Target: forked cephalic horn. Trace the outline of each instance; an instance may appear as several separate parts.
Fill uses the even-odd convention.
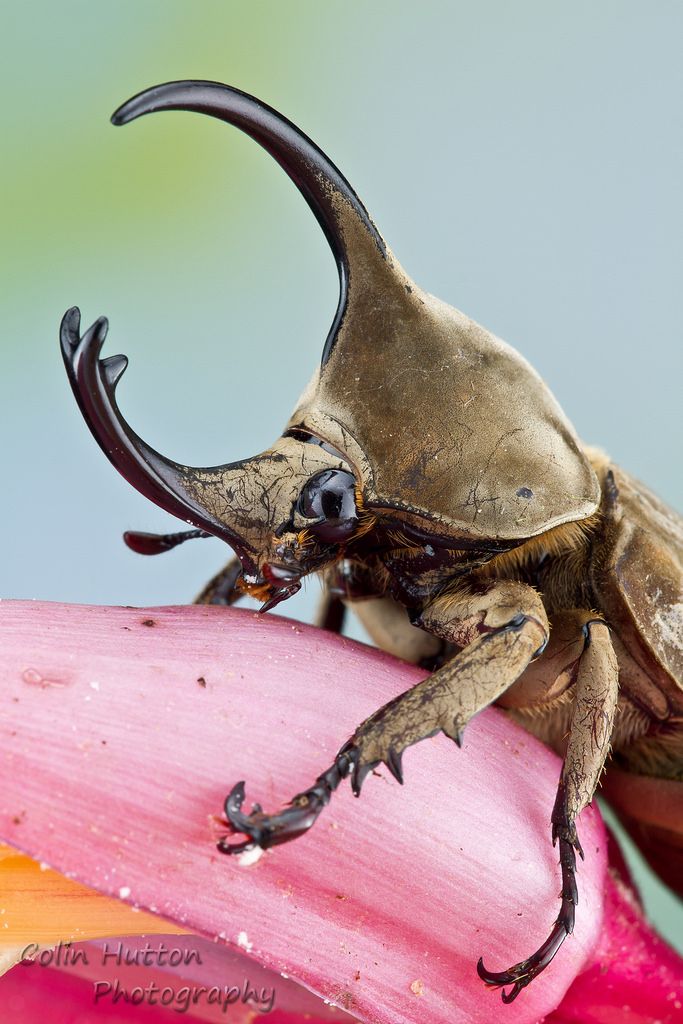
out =
[[[144,114],[162,110],[187,110],[207,114],[239,127],[267,150],[279,163],[301,192],[325,233],[338,267],[341,298],[323,351],[322,364],[329,358],[350,298],[353,275],[351,249],[358,264],[386,260],[386,246],[356,194],[341,173],[306,135],[273,109],[243,92],[218,83],[195,81],[168,83],[142,92],[120,107],[112,117],[113,124],[122,125]],[[247,572],[253,565],[254,547],[197,499],[198,488],[206,494],[207,485],[224,488],[230,478],[234,479],[251,459],[206,469],[183,466],[157,453],[133,431],[122,416],[115,398],[115,388],[128,363],[124,354],[102,359],[98,358],[107,333],[107,319],[100,318],[80,337],[80,311],[74,306],[63,317],[60,335],[66,369],[76,398],[91,431],[111,462],[133,486],[163,509],[198,528],[227,541],[240,557]]]
[[[98,443],[117,470],[139,491],[165,510],[183,520],[224,540],[232,546],[243,561],[250,563],[249,553],[252,548],[223,521],[214,517],[198,502],[194,493],[198,473],[205,477],[215,471],[217,483],[224,478],[226,471],[239,470],[243,464],[239,462],[210,470],[198,470],[175,463],[154,450],[133,431],[120,412],[115,397],[116,386],[127,366],[127,358],[123,355],[115,355],[105,359],[98,358],[108,331],[108,321],[102,316],[80,337],[80,311],[74,306],[64,316],[60,330],[62,354],[73,391],[85,420]]]

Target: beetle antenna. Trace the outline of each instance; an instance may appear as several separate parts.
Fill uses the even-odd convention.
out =
[[[126,531],[123,535],[123,540],[129,548],[139,554],[146,555],[156,555],[166,552],[191,539],[208,538],[210,534],[200,529],[166,534],[158,534],[136,531]]]

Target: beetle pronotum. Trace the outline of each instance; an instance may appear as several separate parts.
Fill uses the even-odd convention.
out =
[[[225,854],[290,841],[308,829],[347,775],[357,796],[368,773],[382,761],[400,783],[403,749],[442,730],[458,744],[462,730],[477,712],[494,701],[562,754],[564,762],[552,816],[552,841],[558,844],[562,878],[561,909],[548,937],[530,957],[499,973],[477,966],[481,978],[510,1002],[547,966],[574,925],[577,897],[575,853],[582,854],[574,820],[593,796],[611,745],[616,795],[624,819],[664,878],[679,887],[683,872],[683,598],[682,591],[683,525],[677,516],[600,452],[583,447],[545,384],[519,354],[466,316],[418,288],[398,264],[348,182],[315,144],[280,114],[248,95],[215,82],[176,82],[144,91],[112,116],[117,125],[161,109],[203,112],[241,128],[274,156],[302,193],[325,233],[339,269],[340,301],[318,368],[280,438],[264,454],[212,469],[178,465],[155,452],[126,424],[116,404],[115,389],[128,361],[121,355],[99,359],[108,323],[101,317],[81,337],[79,309],[68,310],[60,327],[63,355],[75,396],[95,437],[113,464],[140,492],[196,529],[171,536],[126,533],[127,544],[143,554],[159,553],[191,537],[213,535],[226,541],[237,555],[197,598],[204,603],[231,604],[244,592],[263,600],[263,611],[296,593],[305,574],[322,573],[327,588],[321,624],[340,629],[346,604],[352,605],[378,645],[435,671],[363,722],[312,786],[275,814],[243,810],[244,782],[234,786],[225,804],[230,828],[247,839],[219,844]],[[624,771],[638,777],[639,792],[666,794],[653,817],[622,799]]]

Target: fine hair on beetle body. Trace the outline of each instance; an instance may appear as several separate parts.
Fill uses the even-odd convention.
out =
[[[156,86],[127,101],[112,117],[118,126],[155,111],[189,109],[241,128],[272,155],[297,186],[325,233],[339,271],[340,298],[320,362],[281,436],[262,454],[206,469],[182,465],[155,452],[122,418],[114,393],[128,362],[121,354],[100,358],[108,326],[103,317],[82,333],[78,308],[66,311],[59,336],[72,389],[91,431],[111,462],[140,492],[194,529],[162,536],[136,532],[124,534],[129,547],[143,554],[159,554],[190,538],[218,536],[235,554],[199,595],[198,602],[229,606],[247,593],[268,610],[297,592],[305,575],[320,574],[325,587],[319,625],[337,631],[352,607],[377,645],[432,672],[361,723],[312,785],[277,812],[244,811],[245,784],[236,783],[225,800],[228,833],[218,846],[226,854],[285,843],[308,831],[346,777],[358,796],[366,776],[382,762],[400,783],[404,748],[442,731],[459,746],[465,725],[481,710],[494,702],[562,755],[563,765],[551,818],[551,840],[559,848],[561,908],[545,940],[523,960],[497,972],[478,962],[480,978],[510,1002],[545,969],[573,929],[578,898],[576,855],[583,856],[575,819],[593,796],[611,752],[604,790],[662,879],[680,890],[683,873],[683,822],[672,798],[654,818],[628,797],[630,781],[637,779],[640,794],[683,795],[683,521],[599,450],[583,445],[544,382],[518,353],[467,316],[419,288],[401,268],[347,180],[308,137],[276,111],[251,96],[219,83],[190,81]]]

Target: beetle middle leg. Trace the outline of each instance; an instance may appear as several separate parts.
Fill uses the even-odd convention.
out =
[[[532,955],[502,972],[488,972],[480,958],[477,967],[478,974],[487,984],[496,987],[512,985],[511,990],[502,992],[503,1002],[510,1003],[550,963],[565,939],[573,931],[578,895],[576,881],[576,853],[583,857],[575,823],[578,815],[591,801],[607,756],[618,697],[618,665],[606,624],[584,612],[584,649],[579,661],[566,753],[551,820],[553,845],[558,844],[562,877],[561,908],[547,939]]]
[[[233,557],[206,585],[192,603],[225,606],[230,606],[238,601],[242,594],[236,585],[242,571],[242,565],[238,557]]]
[[[359,795],[364,778],[382,761],[398,781],[402,781],[401,756],[405,748],[441,731],[459,744],[462,730],[470,719],[512,685],[536,655],[542,651],[548,638],[548,621],[540,596],[531,588],[521,583],[502,581],[477,590],[468,590],[437,598],[428,605],[417,622],[426,630],[463,648],[439,670],[384,706],[359,726],[328,769],[318,777],[312,787],[298,795],[280,812],[269,816],[256,804],[249,815],[243,814],[244,783],[237,783],[226,800],[226,816],[233,832],[247,835],[247,841],[233,845],[227,837],[218,844],[224,853],[238,852],[253,844],[265,848],[291,840],[310,828],[342,780],[349,774],[354,794]]]
[[[376,646],[403,660],[420,665],[424,668],[431,670],[443,664],[443,652],[446,645],[441,639],[413,625],[405,608],[388,596],[353,601],[353,609],[355,615],[367,632]]]
[[[340,634],[343,630],[346,617],[346,607],[341,597],[327,588],[323,594],[318,607],[315,622],[318,627],[330,632]]]

